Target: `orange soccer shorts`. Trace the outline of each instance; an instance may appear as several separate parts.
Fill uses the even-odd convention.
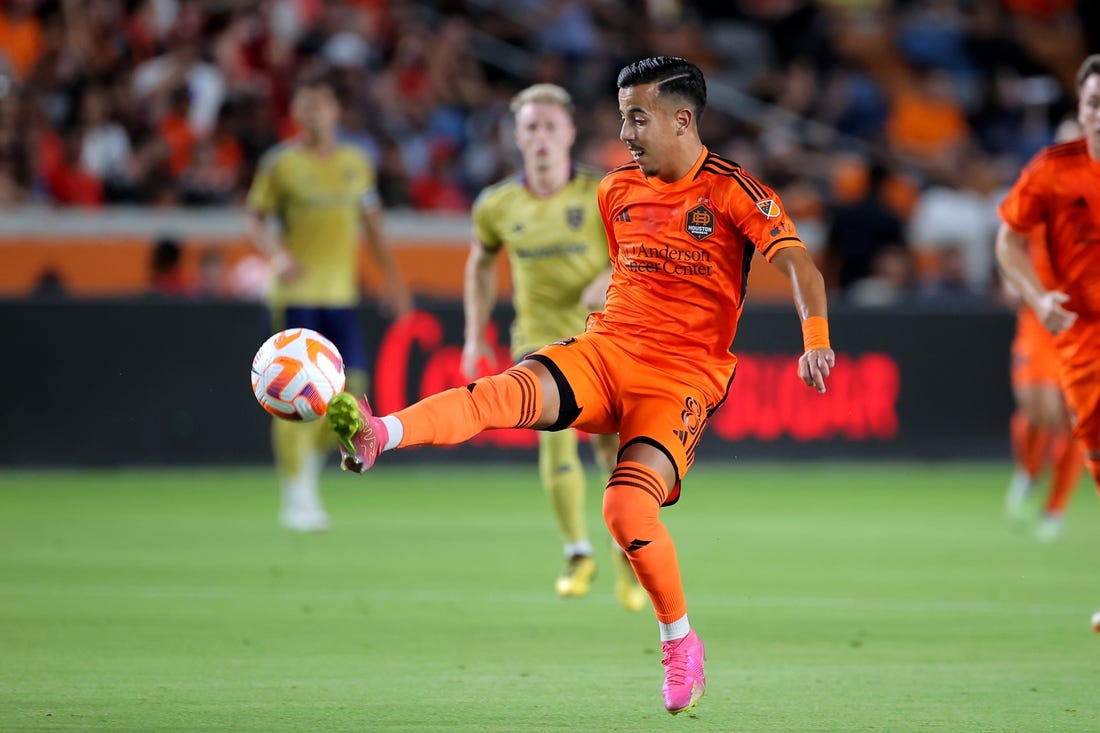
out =
[[[1023,307],[1018,311],[1016,332],[1011,349],[1011,379],[1013,387],[1018,390],[1025,387],[1038,384],[1059,384],[1058,357],[1052,334],[1044,328],[1038,318],[1030,308]]]
[[[1087,451],[1100,454],[1100,360],[1094,366],[1067,370],[1064,385],[1064,392],[1068,404],[1074,417],[1073,435]]]
[[[696,446],[703,432],[707,418],[721,396],[711,402],[702,390],[669,373],[642,362],[605,334],[587,333],[545,346],[530,356],[558,372],[571,389],[580,412],[571,426],[594,434],[619,433],[620,451],[632,443],[645,442],[664,452],[675,468],[677,481],[663,505],[675,503],[679,496],[679,483],[694,461]]]
[[[1074,421],[1073,434],[1085,450],[1100,454],[1100,320],[1078,318],[1077,322],[1068,330],[1057,335],[1055,339],[1060,363],[1060,374],[1063,391]]]

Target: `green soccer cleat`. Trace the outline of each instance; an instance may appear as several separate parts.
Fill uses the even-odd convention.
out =
[[[373,466],[388,437],[388,431],[380,418],[374,416],[365,397],[358,400],[348,392],[340,392],[329,401],[326,413],[327,422],[339,439],[342,460],[340,468],[361,474]]]

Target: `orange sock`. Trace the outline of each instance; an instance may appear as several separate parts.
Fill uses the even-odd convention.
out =
[[[1081,449],[1069,433],[1062,433],[1052,437],[1052,455],[1053,469],[1050,489],[1045,508],[1045,513],[1054,515],[1063,513],[1079,481],[1084,465],[1084,459]]]
[[[666,528],[659,519],[659,510],[668,490],[659,474],[651,468],[637,462],[625,461],[617,465],[608,481],[603,502],[603,516],[611,535],[626,554],[640,583],[649,594],[658,620],[664,623],[671,623],[688,613],[674,543]]]
[[[404,431],[399,448],[423,445],[453,445],[466,441],[484,430],[508,428],[528,428],[536,422],[541,412],[543,401],[537,378],[528,368],[515,366],[499,374],[479,379],[465,387],[450,389],[428,397],[394,414],[401,421]]]
[[[1049,431],[1044,428],[1035,428],[1022,413],[1017,412],[1012,415],[1010,425],[1013,453],[1018,465],[1033,479],[1037,477],[1042,466],[1049,440]]]

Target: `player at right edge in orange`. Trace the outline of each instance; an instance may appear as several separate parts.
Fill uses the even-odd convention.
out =
[[[1049,146],[1038,153],[1026,167],[999,208],[1002,222],[997,238],[996,251],[1000,269],[1047,330],[1054,334],[1059,366],[1059,376],[1074,424],[1073,434],[1085,451],[1085,464],[1100,489],[1100,53],[1087,57],[1077,73],[1078,119],[1084,138]],[[1027,251],[1027,233],[1044,224],[1050,269],[1045,280],[1036,270]],[[1095,615],[1093,628],[1100,633]]]
[[[663,653],[665,709],[674,714],[692,708],[705,692],[704,645],[690,625],[675,546],[658,512],[677,501],[707,419],[726,398],[738,359],[730,351],[744,302],[750,262],[757,251],[789,278],[802,328],[804,352],[798,361],[797,377],[821,393],[836,359],[829,342],[824,281],[775,193],[736,164],[709,151],[699,139],[698,121],[706,102],[706,85],[700,68],[680,58],[654,56],[623,67],[617,79],[621,137],[635,160],[605,175],[597,190],[598,201],[608,240],[612,273],[604,311],[590,317],[585,332],[539,349],[508,370],[432,396],[389,416],[373,416],[366,401],[341,392],[330,403],[327,420],[342,441],[343,467],[360,473],[373,465],[381,451],[423,445],[453,445],[467,440],[483,430],[518,427],[552,431],[575,427],[594,434],[619,434],[617,461],[604,492],[603,515],[611,535],[624,550],[656,613]]]
[[[1040,542],[1053,542],[1061,536],[1065,523],[1065,513],[1084,468],[1080,445],[1072,436],[1072,425],[1059,379],[1057,351],[1053,335],[1040,322],[1034,312],[1009,284],[1004,290],[1017,306],[1017,326],[1011,349],[1011,383],[1016,408],[1009,423],[1012,451],[1016,466],[1005,495],[1005,514],[1016,529],[1025,529],[1031,520],[1029,503],[1042,468],[1048,460],[1051,465],[1050,483],[1035,533]],[[1052,282],[1045,227],[1040,226],[1028,232],[1027,248],[1030,259],[1041,282]],[[1077,120],[1066,118],[1055,132],[1054,143],[1067,142],[1082,136]]]

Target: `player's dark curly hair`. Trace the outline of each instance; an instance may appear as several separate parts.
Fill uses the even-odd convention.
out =
[[[620,89],[645,84],[656,83],[660,94],[676,95],[682,97],[691,104],[695,118],[699,118],[706,104],[706,83],[702,72],[698,67],[682,58],[674,57],[660,56],[642,59],[623,68],[618,74],[616,86]]]

